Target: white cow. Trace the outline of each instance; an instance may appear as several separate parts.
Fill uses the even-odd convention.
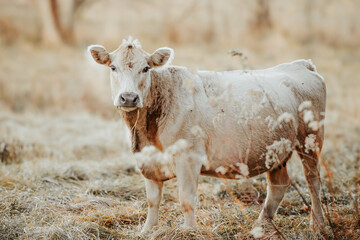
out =
[[[158,211],[161,198],[163,182],[174,177],[178,178],[180,204],[185,216],[184,225],[194,227],[196,224],[194,211],[196,206],[198,179],[200,174],[225,178],[251,177],[266,172],[268,184],[266,201],[259,217],[260,220],[273,217],[290,182],[285,164],[296,150],[302,160],[304,171],[311,195],[313,223],[323,227],[324,221],[319,195],[320,183],[318,165],[318,157],[322,147],[324,135],[323,121],[325,112],[326,89],[324,80],[317,72],[310,60],[299,60],[262,70],[217,72],[209,71],[200,71],[193,75],[186,67],[170,66],[174,53],[171,48],[161,48],[150,54],[144,51],[137,40],[124,40],[119,48],[109,54],[101,45],[93,45],[87,48],[96,62],[108,66],[111,70],[111,85],[113,104],[119,111],[131,132],[132,150],[136,154],[139,168],[145,178],[148,204],[148,213],[143,232],[158,224]]]

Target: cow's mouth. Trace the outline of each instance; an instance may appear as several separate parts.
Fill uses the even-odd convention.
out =
[[[137,107],[127,107],[117,106],[117,110],[121,110],[127,112],[131,112],[139,108]]]

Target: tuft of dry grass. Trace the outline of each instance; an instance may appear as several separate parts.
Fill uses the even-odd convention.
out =
[[[4,141],[0,141],[0,162],[4,164],[20,163],[22,158],[21,155],[21,153],[23,149],[23,145],[20,143],[19,142],[7,143]]]
[[[210,240],[219,239],[219,236],[218,236],[207,229],[199,229],[195,230],[190,228],[172,227],[173,228],[166,227],[168,228],[162,228],[156,231],[152,234],[150,239],[155,240],[166,240],[170,239],[175,240]]]

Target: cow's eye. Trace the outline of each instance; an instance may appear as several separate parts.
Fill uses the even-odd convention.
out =
[[[149,67],[147,66],[141,71],[144,73],[146,73],[149,69]]]
[[[112,71],[116,71],[116,67],[112,65],[110,66]]]

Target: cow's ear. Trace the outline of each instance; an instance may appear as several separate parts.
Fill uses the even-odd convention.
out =
[[[110,59],[110,55],[109,54],[103,46],[99,45],[90,45],[88,48],[88,52],[90,53],[92,57],[97,63],[105,65],[109,65],[111,61]]]
[[[173,49],[165,47],[157,49],[149,58],[148,61],[149,66],[152,67],[160,67],[162,66],[171,64],[172,60],[174,56],[174,52]]]

